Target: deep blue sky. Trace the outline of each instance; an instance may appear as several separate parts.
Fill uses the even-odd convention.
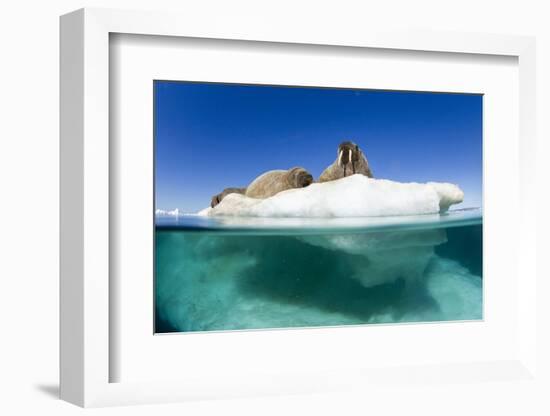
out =
[[[375,177],[401,181],[440,181],[457,183],[466,193],[463,207],[481,206],[482,166],[482,96],[478,95],[289,87],[155,81],[156,207],[162,209],[178,208],[186,212],[194,212],[209,205],[211,196],[230,186],[245,186],[266,170],[304,166],[315,178],[336,159],[337,145],[346,138],[359,144],[367,156]]]

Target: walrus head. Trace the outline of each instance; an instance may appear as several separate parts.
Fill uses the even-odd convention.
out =
[[[295,167],[289,170],[288,181],[292,188],[301,188],[306,187],[312,183],[313,179],[312,175],[303,168],[299,167]]]
[[[233,188],[228,188],[224,189],[221,193],[218,194],[213,196],[211,200],[211,207],[213,208],[219,204],[223,199],[226,196],[231,193],[235,193],[244,194],[246,190],[246,188],[239,188],[231,187]]]
[[[342,167],[344,171],[344,177],[351,175],[356,173],[356,168],[358,163],[361,159],[365,159],[362,152],[357,144],[350,141],[343,141],[338,147],[338,157],[337,162],[338,166]]]
[[[214,195],[211,200],[211,208],[213,208],[219,204],[223,198],[222,193],[216,195]]]

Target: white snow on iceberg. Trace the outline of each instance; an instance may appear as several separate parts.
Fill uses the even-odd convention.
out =
[[[200,211],[198,215],[221,216],[280,217],[310,217],[317,218],[387,216],[431,214],[448,211],[449,206],[463,202],[464,192],[455,184],[430,182],[425,184],[417,183],[403,183],[382,179],[374,179],[359,174],[326,183],[315,183],[305,188],[286,190],[266,199],[256,199],[237,194],[228,194],[217,207]]]

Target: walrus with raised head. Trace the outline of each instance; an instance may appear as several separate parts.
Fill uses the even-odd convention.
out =
[[[319,178],[319,182],[326,182],[338,179],[355,174],[362,174],[372,179],[373,175],[366,157],[358,145],[350,141],[344,141],[339,145],[336,160],[328,167],[323,171]]]
[[[252,198],[265,199],[285,190],[305,187],[309,185],[313,182],[313,178],[311,174],[302,167],[296,167],[286,170],[274,170],[266,172],[258,177],[245,188],[227,188],[212,198],[211,205],[212,208],[219,204],[228,194],[233,193],[243,194]]]

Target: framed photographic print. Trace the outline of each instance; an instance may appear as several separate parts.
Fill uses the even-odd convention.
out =
[[[155,144],[155,333],[220,330],[254,329],[482,319],[482,94],[468,94],[189,82],[156,80],[154,84]]]
[[[353,33],[277,27],[244,20],[237,33],[230,21],[206,26],[188,16],[87,9],[61,17],[61,397],[82,406],[162,402],[199,398],[330,391],[384,383],[410,383],[437,378],[446,381],[525,380],[534,374],[536,272],[532,256],[534,220],[529,214],[533,178],[534,48],[532,38],[463,34],[388,33],[378,32]]]

